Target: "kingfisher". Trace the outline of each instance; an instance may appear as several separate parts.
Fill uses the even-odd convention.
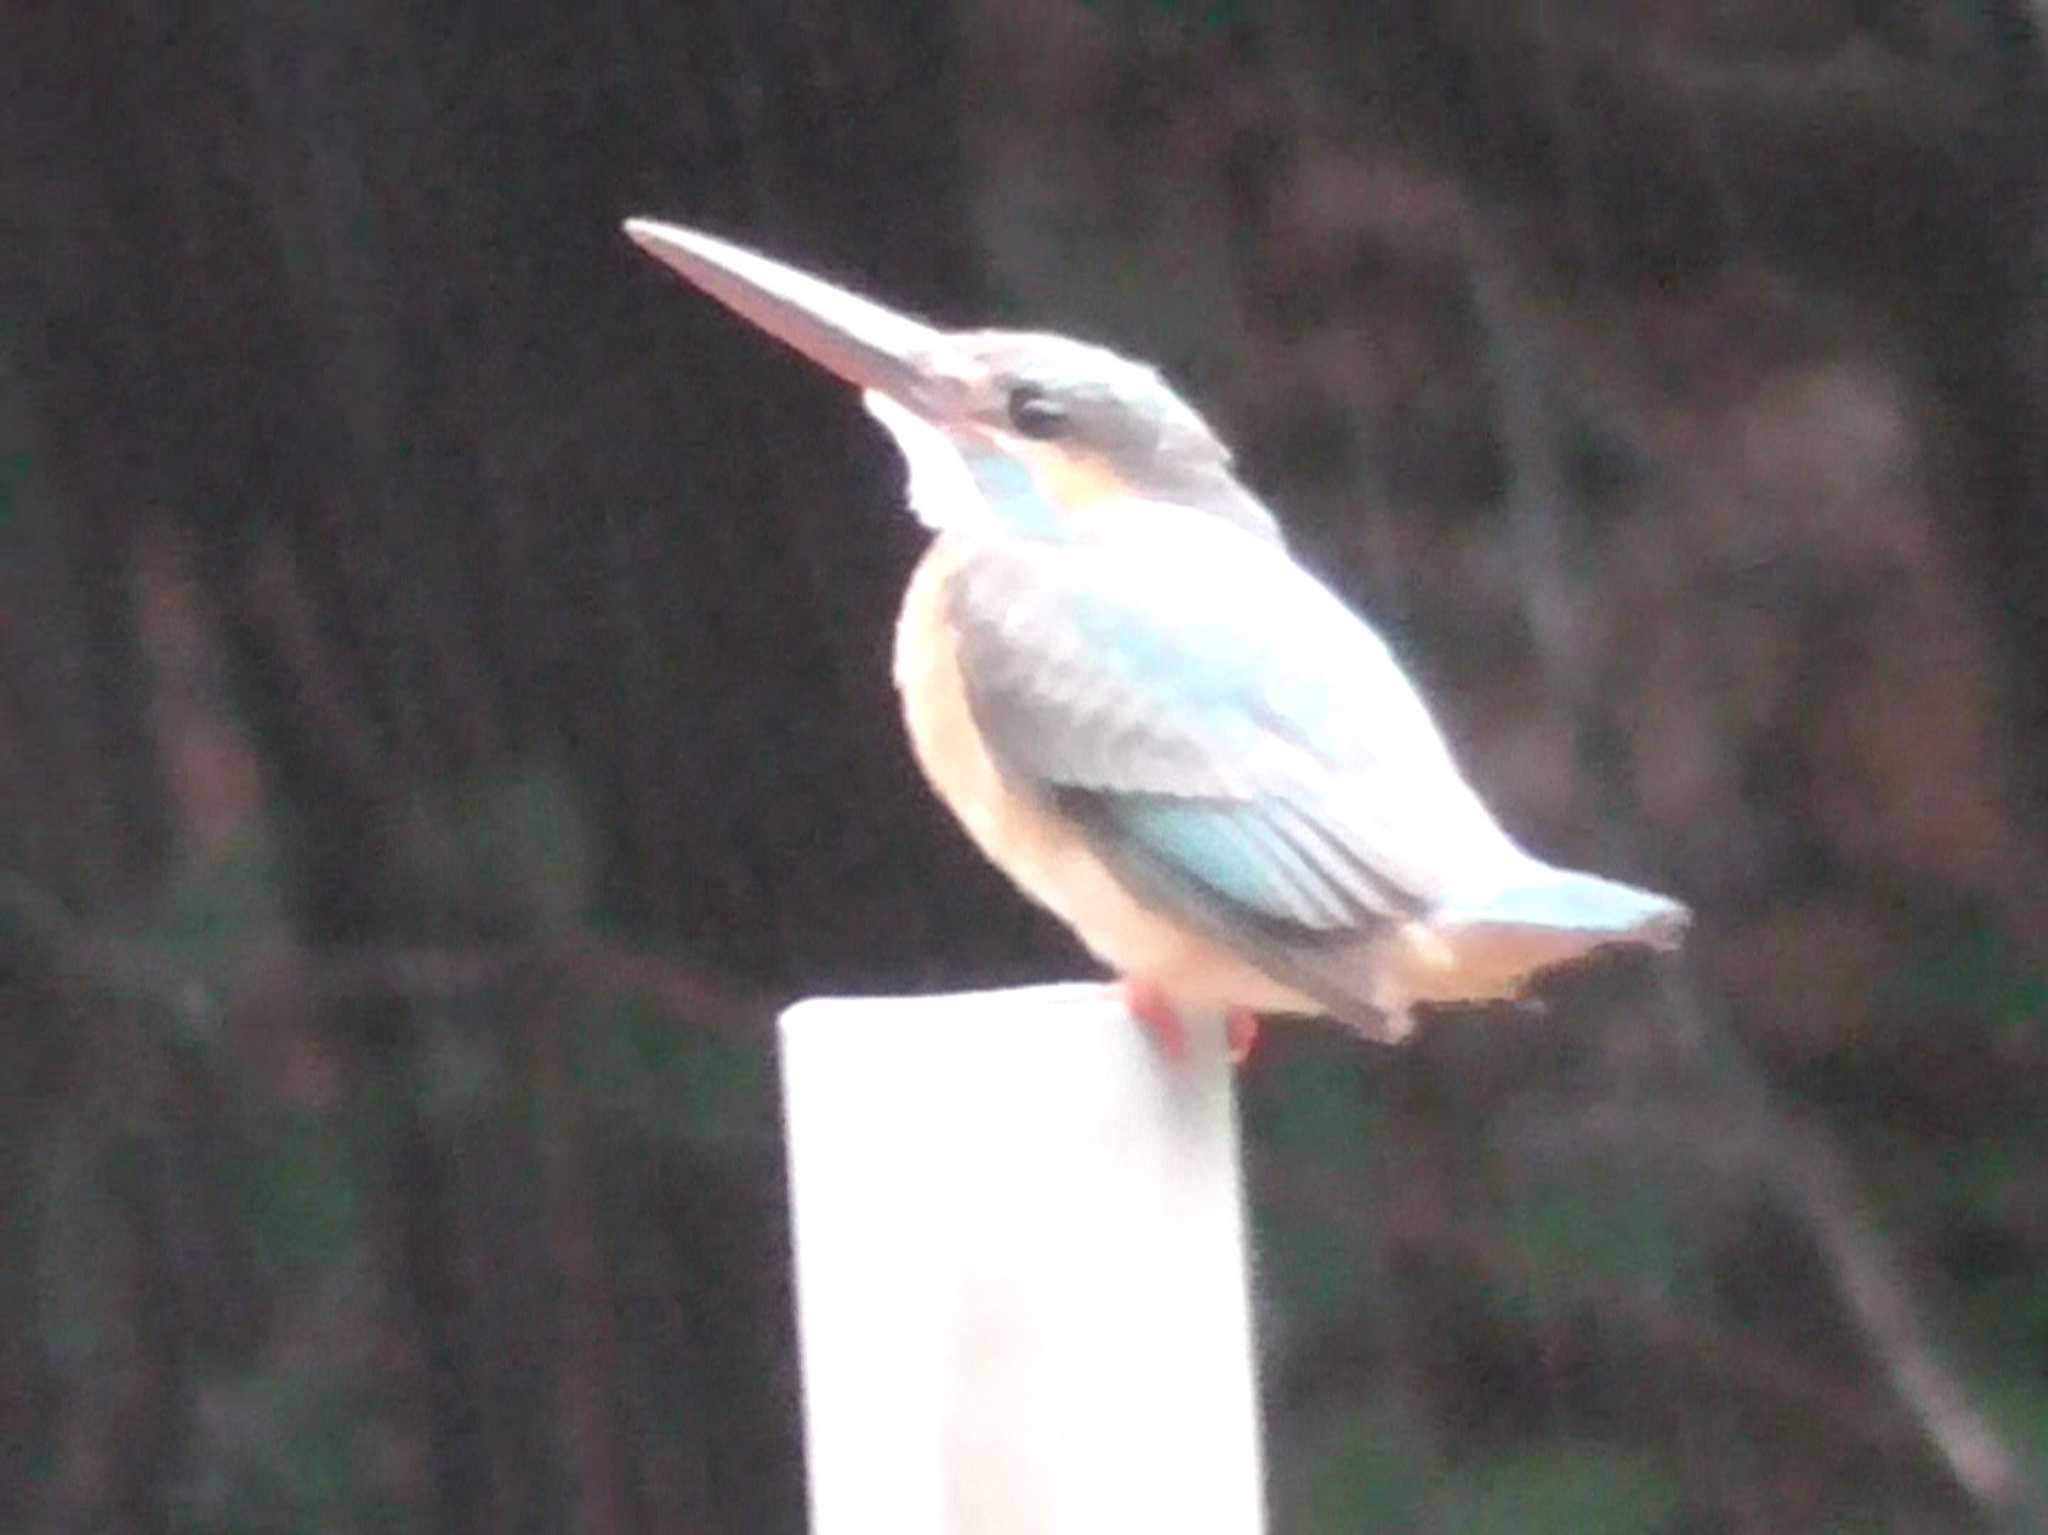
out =
[[[923,774],[984,854],[1121,978],[1132,1011],[1175,1049],[1186,1009],[1222,1010],[1235,1059],[1248,1052],[1260,1014],[1328,1015],[1378,1041],[1405,1038],[1419,1006],[1523,998],[1533,977],[1609,946],[1678,947],[1690,912],[1668,896],[1538,859],[1510,838],[1465,778],[1417,690],[1378,633],[1291,553],[1273,513],[1235,475],[1230,449],[1152,367],[1062,335],[1006,330],[945,331],[764,255],[697,230],[636,217],[623,226],[635,244],[737,314],[855,387],[906,459],[910,509],[936,535],[912,576],[897,625],[893,669],[911,744]]]

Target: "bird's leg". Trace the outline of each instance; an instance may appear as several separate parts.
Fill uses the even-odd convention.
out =
[[[1167,992],[1155,982],[1137,977],[1125,977],[1120,985],[1127,1010],[1144,1026],[1165,1057],[1176,1063],[1185,1061],[1190,1050],[1186,1027]]]
[[[1242,1066],[1250,1057],[1258,1039],[1260,1027],[1259,1014],[1245,1008],[1229,1008],[1225,1015],[1225,1030],[1229,1056],[1232,1066]]]
[[[1169,994],[1158,983],[1137,977],[1126,977],[1120,985],[1127,1010],[1145,1027],[1167,1058],[1177,1063],[1186,1060],[1190,1049],[1187,1028]],[[1259,1016],[1249,1009],[1229,1007],[1224,1014],[1225,1037],[1231,1065],[1242,1066],[1255,1046],[1260,1026]]]

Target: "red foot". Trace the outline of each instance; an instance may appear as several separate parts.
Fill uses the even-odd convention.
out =
[[[1126,1008],[1145,1027],[1165,1056],[1176,1063],[1185,1061],[1190,1050],[1186,1028],[1167,993],[1154,982],[1128,976],[1121,982]]]
[[[1259,1036],[1260,1022],[1259,1015],[1247,1009],[1231,1008],[1225,1013],[1225,1027],[1229,1058],[1233,1066],[1242,1066],[1251,1056]]]
[[[1121,984],[1127,1008],[1149,1032],[1166,1058],[1178,1063],[1187,1060],[1190,1047],[1187,1029],[1168,993],[1155,982],[1127,976]],[[1232,1008],[1225,1012],[1225,1033],[1229,1057],[1233,1066],[1242,1066],[1252,1053],[1260,1028],[1258,1015],[1246,1009]]]

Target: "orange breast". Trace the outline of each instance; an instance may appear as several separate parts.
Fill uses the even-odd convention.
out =
[[[1111,969],[1158,983],[1178,1002],[1203,1007],[1238,1006],[1261,1011],[1314,1013],[1322,1010],[1302,994],[1275,981],[1235,953],[1142,904],[1113,876],[1076,826],[1043,799],[1007,781],[991,757],[970,710],[959,662],[956,634],[947,616],[947,583],[970,545],[951,533],[936,540],[913,576],[900,617],[896,636],[895,675],[914,752],[929,781],[982,851],[1032,898],[1060,917]]]

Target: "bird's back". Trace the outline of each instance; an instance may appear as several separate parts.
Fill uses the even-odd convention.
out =
[[[1222,527],[1162,543],[1138,537],[1128,523],[1115,533],[1060,539],[945,536],[918,570],[899,628],[897,670],[913,741],[927,774],[985,852],[1119,970],[1156,981],[1185,1000],[1275,1010],[1328,1011],[1376,1032],[1398,1032],[1415,1001],[1474,1000],[1513,992],[1535,971],[1607,942],[1638,940],[1640,927],[1674,908],[1660,897],[1549,867],[1520,851],[1464,782],[1421,702],[1378,636],[1280,548]]]

